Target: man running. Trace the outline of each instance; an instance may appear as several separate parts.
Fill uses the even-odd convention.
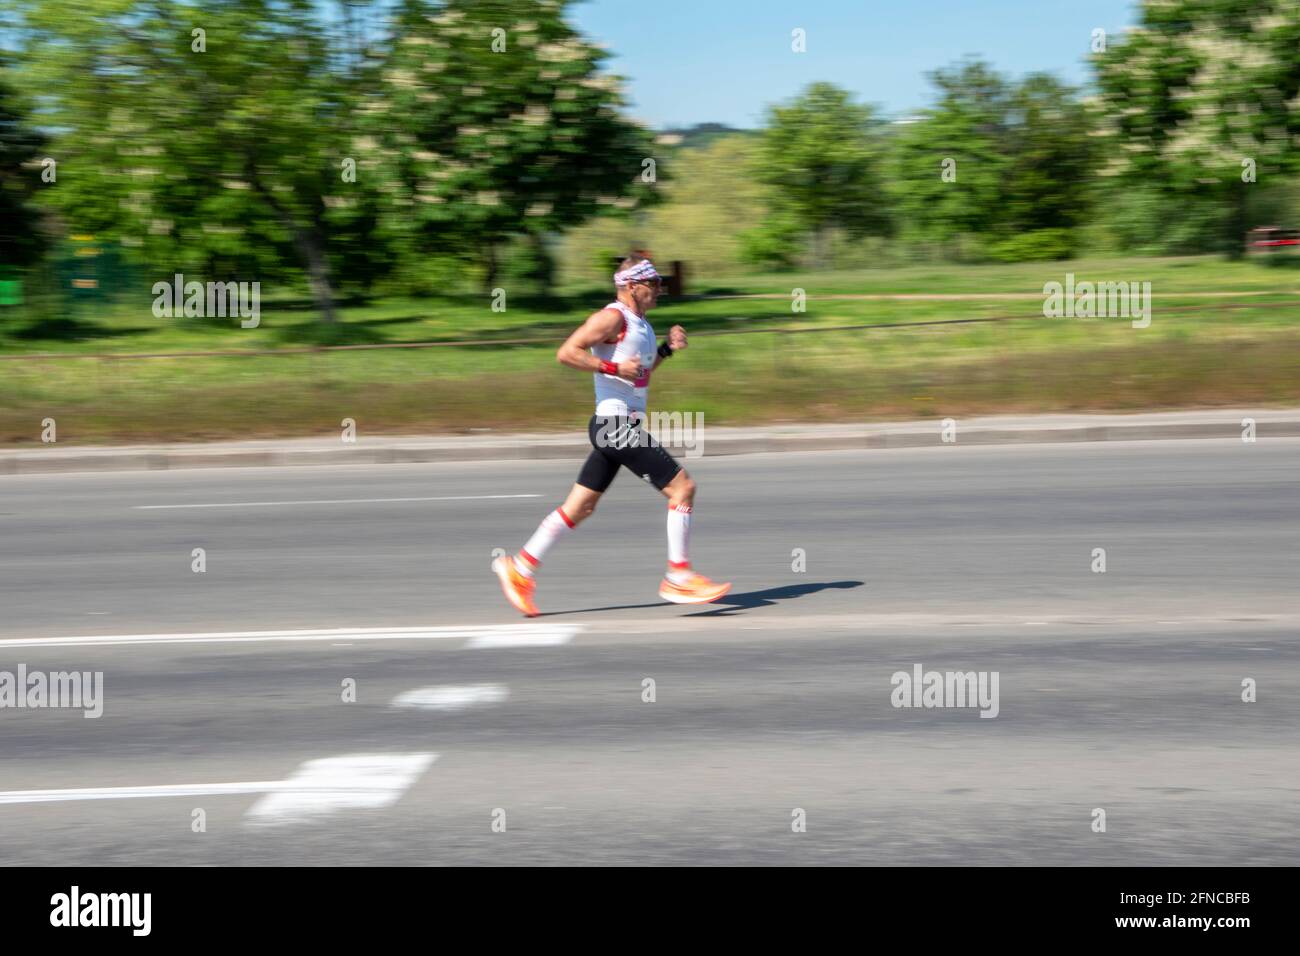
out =
[[[591,315],[559,348],[556,359],[569,367],[594,373],[596,410],[589,424],[589,438],[593,448],[564,504],[548,515],[517,555],[495,559],[492,564],[508,601],[527,617],[540,614],[533,600],[536,570],[551,547],[593,513],[597,503],[622,466],[654,485],[668,500],[668,565],[658,594],[669,602],[687,604],[713,602],[730,591],[731,583],[716,583],[692,570],[688,556],[688,542],[696,485],[684,469],[644,429],[649,378],[656,367],[688,344],[683,327],[673,325],[665,342],[656,348],[655,333],[644,314],[656,305],[661,286],[660,277],[649,259],[637,254],[624,260],[614,276],[617,300]]]

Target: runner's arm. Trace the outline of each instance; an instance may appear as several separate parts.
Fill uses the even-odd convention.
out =
[[[684,328],[680,325],[675,325],[669,331],[666,341],[668,345],[675,352],[687,347],[687,340]],[[665,356],[659,355],[656,360],[654,367],[655,370],[666,360]]]
[[[568,337],[558,350],[556,356],[559,362],[569,367],[588,372],[601,372],[603,362],[588,351],[592,346],[616,338],[623,327],[623,316],[616,309],[602,309],[592,315]],[[631,382],[640,376],[640,367],[637,359],[630,359],[618,364],[618,376]]]

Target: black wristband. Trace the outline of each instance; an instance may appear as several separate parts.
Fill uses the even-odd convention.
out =
[[[657,353],[660,357],[666,359],[672,357],[674,351],[665,340],[658,348]]]

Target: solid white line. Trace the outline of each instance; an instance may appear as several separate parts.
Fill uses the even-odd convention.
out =
[[[132,506],[133,510],[164,510],[210,508],[252,507],[265,507],[285,505],[304,505],[440,501],[485,500],[537,498],[541,494],[515,494],[513,495],[487,495],[383,498],[302,500],[182,504]]]
[[[266,794],[249,809],[247,817],[252,823],[281,823],[322,815],[341,809],[374,809],[391,805],[419,778],[438,757],[436,753],[408,754],[357,754],[306,761],[286,780],[227,783],[15,791],[0,792],[0,805],[95,800],[236,795],[257,793]]]
[[[186,784],[136,787],[84,788],[53,790],[0,791],[0,804],[17,804],[87,800],[122,799],[264,793],[282,786],[285,781],[263,781],[223,784]]]
[[[204,644],[333,641],[341,638],[360,641],[400,640],[467,639],[470,647],[525,646],[567,643],[580,629],[580,624],[515,624],[472,627],[404,627],[191,633],[108,635],[10,639],[0,640],[0,648],[21,647],[142,645],[163,644]],[[486,639],[488,644],[474,643]]]

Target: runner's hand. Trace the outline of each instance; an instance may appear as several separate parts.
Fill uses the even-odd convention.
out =
[[[617,374],[619,378],[629,381],[634,382],[642,376],[642,367],[639,358],[634,358],[618,363],[618,370]]]
[[[686,348],[688,343],[684,328],[680,325],[675,325],[668,332],[667,340],[669,347],[676,351]]]

